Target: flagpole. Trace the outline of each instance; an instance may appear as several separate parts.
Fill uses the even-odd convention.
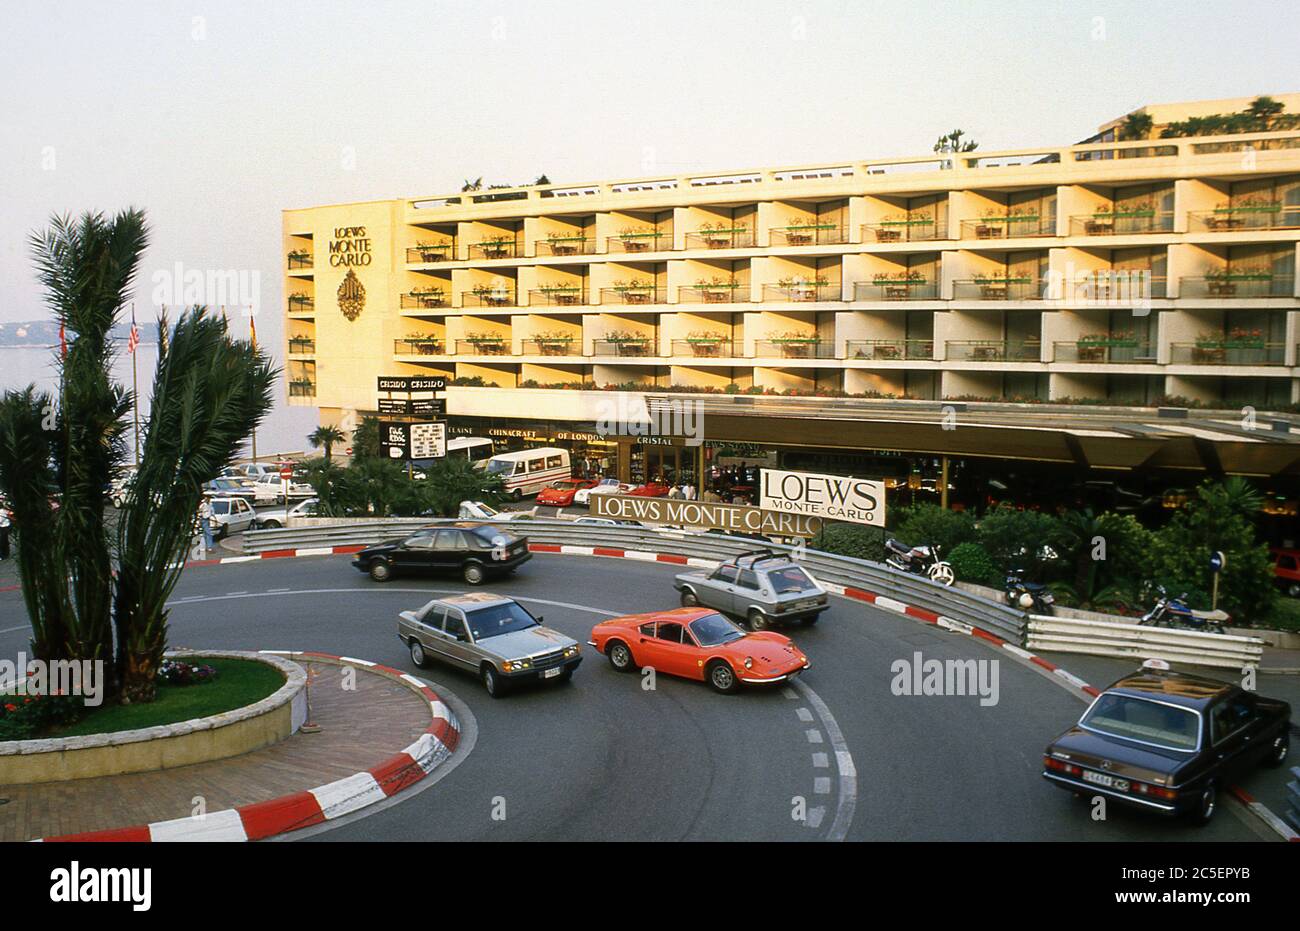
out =
[[[254,424],[251,431],[251,448],[253,465],[256,465],[258,460],[257,449],[256,425]],[[255,320],[250,312],[250,331],[251,345],[255,354],[257,347],[256,338]],[[250,308],[251,312],[256,308]],[[286,498],[286,507],[287,505],[287,496]]]
[[[138,471],[140,463],[140,435],[139,400],[136,345],[133,345],[131,350],[133,383],[134,421],[134,440],[135,464]],[[135,302],[133,301],[131,306],[132,322],[131,339],[134,344],[136,333]]]

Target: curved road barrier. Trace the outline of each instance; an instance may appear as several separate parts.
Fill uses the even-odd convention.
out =
[[[1032,615],[1029,620],[1027,646],[1032,649],[1054,652],[1077,653],[1143,660],[1157,658],[1175,662],[1235,669],[1260,666],[1264,644],[1262,639],[1177,629],[1142,626],[1135,623],[1115,623]]]

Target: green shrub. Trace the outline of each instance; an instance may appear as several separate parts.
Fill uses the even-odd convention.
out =
[[[982,546],[973,542],[962,542],[953,547],[947,556],[958,580],[993,587],[999,587],[1005,579],[992,558]]]
[[[923,545],[936,545],[940,547],[941,555],[950,553],[957,545],[975,540],[976,533],[973,518],[964,512],[949,510],[933,504],[920,504],[902,509],[898,512],[895,534],[900,541],[912,546]]]
[[[1046,581],[1052,575],[1059,574],[1064,565],[1064,560],[1044,558],[1044,548],[1049,547],[1061,557],[1071,549],[1071,539],[1059,519],[1052,515],[1003,505],[988,513],[980,522],[977,529],[977,539],[1002,571],[1014,568],[1024,569],[1028,580]]]
[[[845,523],[831,523],[824,526],[819,535],[811,541],[811,548],[829,553],[878,562],[884,561],[884,534],[881,528]]]

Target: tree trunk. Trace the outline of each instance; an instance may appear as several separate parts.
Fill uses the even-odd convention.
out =
[[[160,646],[146,652],[126,654],[122,668],[122,681],[121,700],[123,704],[133,704],[148,703],[155,700],[157,691],[157,674],[161,664],[162,647]]]

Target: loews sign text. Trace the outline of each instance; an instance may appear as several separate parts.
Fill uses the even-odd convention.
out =
[[[684,527],[718,529],[731,533],[753,533],[778,536],[811,537],[819,533],[822,522],[819,518],[798,514],[772,512],[753,507],[673,499],[606,494],[590,496],[591,511],[596,516]]]
[[[365,226],[356,227],[338,227],[334,229],[334,236],[329,243],[329,263],[333,267],[369,266],[372,261],[371,240],[367,235]]]
[[[760,479],[760,505],[766,510],[883,527],[885,523],[885,487],[883,482],[839,476],[769,469],[763,468]]]

